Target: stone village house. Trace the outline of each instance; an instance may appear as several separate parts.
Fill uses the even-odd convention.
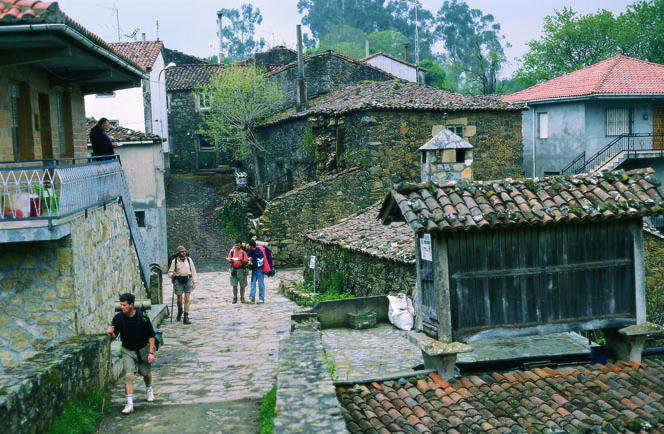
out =
[[[0,0],[0,210],[0,288],[0,324],[2,328],[0,335],[0,411],[11,432],[43,431],[63,407],[64,401],[91,389],[104,387],[110,370],[110,345],[106,336],[97,334],[109,323],[119,293],[131,292],[142,298],[147,297],[149,269],[122,168],[118,160],[92,161],[88,158],[83,96],[139,86],[146,77],[146,71],[63,13],[55,3]]]

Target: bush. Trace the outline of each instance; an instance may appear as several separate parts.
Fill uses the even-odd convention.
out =
[[[51,434],[66,434],[95,433],[97,424],[102,420],[104,414],[109,412],[110,406],[110,397],[102,391],[96,390],[91,392],[80,400],[66,402],[63,412],[52,424],[48,432]]]
[[[300,298],[295,302],[301,306],[313,306],[320,301],[324,301],[341,299],[354,298],[353,294],[345,291],[345,279],[343,273],[339,272],[334,272],[329,278],[321,280],[320,284],[316,286],[316,290],[317,294],[311,298]],[[297,285],[296,289],[301,292],[313,292],[313,282],[302,282]]]
[[[225,197],[222,201],[221,205],[217,210],[217,214],[220,220],[220,229],[223,233],[233,236],[231,237],[246,238],[246,194],[238,192],[234,192]]]
[[[260,409],[260,434],[273,434],[276,402],[276,383],[269,392],[267,392],[263,399]]]

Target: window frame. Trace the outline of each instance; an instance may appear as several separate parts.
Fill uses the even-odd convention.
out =
[[[462,138],[464,138],[465,128],[463,124],[456,124],[452,125],[447,125],[446,128],[447,129]]]
[[[549,119],[548,112],[537,112],[537,139],[549,139]],[[543,118],[546,121],[542,122]]]
[[[203,92],[198,92],[196,95],[196,101],[197,111],[206,111],[211,109],[211,101],[212,97],[211,93]]]
[[[620,107],[607,107],[605,110],[605,131],[606,137],[615,137],[627,134],[631,134],[633,130],[633,112],[632,108]],[[622,117],[622,120],[618,119]],[[625,132],[625,126],[627,127]]]

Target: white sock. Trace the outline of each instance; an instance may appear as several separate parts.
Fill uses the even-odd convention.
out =
[[[133,395],[131,394],[129,394],[126,396],[127,400],[127,405],[132,405],[133,407]]]
[[[146,385],[146,390],[149,391],[152,389],[152,385],[150,384],[151,385]]]

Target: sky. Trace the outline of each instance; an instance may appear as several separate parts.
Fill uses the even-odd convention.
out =
[[[122,42],[135,40],[130,36],[136,28],[137,41],[145,32],[147,40],[163,40],[166,47],[205,58],[218,52],[216,11],[222,8],[239,9],[242,4],[250,2],[261,11],[263,22],[257,29],[256,36],[264,38],[269,46],[285,45],[291,48],[296,48],[296,25],[300,23],[302,18],[297,9],[297,0],[226,0],[222,1],[202,0],[163,0],[156,2],[145,0],[59,0],[60,9],[89,30],[108,42],[118,42],[118,32]],[[505,69],[508,74],[518,67],[518,58],[528,51],[527,42],[539,38],[543,23],[543,18],[567,6],[582,14],[593,13],[600,9],[606,9],[616,14],[624,11],[634,1],[620,0],[465,0],[469,6],[494,15],[511,47],[506,49],[506,55],[509,62]],[[420,0],[421,7],[435,14],[441,7],[443,0]],[[303,32],[308,33],[308,29],[304,27]]]

